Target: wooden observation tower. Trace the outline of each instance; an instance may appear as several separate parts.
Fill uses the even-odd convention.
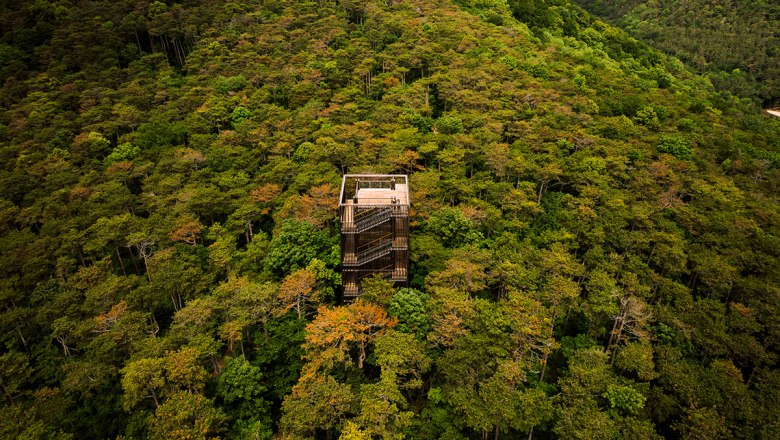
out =
[[[344,175],[341,188],[339,210],[341,233],[341,251],[343,298],[346,303],[361,295],[360,281],[365,277],[377,274],[402,286],[408,286],[409,204],[408,179],[406,175]]]

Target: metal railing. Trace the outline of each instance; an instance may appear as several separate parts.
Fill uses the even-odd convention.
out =
[[[395,250],[407,250],[408,248],[408,242],[407,237],[403,236],[397,236],[393,239],[392,244],[392,249]]]
[[[354,254],[354,258],[347,259],[346,256],[342,262],[343,266],[360,266],[388,255],[392,252],[392,243],[388,241],[384,242]]]
[[[394,281],[399,281],[403,282],[407,281],[408,277],[408,273],[407,269],[403,268],[393,269],[391,276],[391,280]]]
[[[356,254],[357,264],[365,264],[387,255],[392,251],[392,242],[386,242],[377,246],[358,253]]]
[[[386,221],[390,220],[392,213],[390,209],[382,209],[378,210],[372,210],[370,214],[364,215],[357,214],[354,224],[354,233],[360,233],[386,222]]]
[[[343,204],[349,199],[353,198],[360,189],[384,189],[395,190],[398,184],[398,190],[404,193],[407,204],[409,199],[408,192],[408,180],[407,175],[385,175],[349,174],[343,176],[341,188],[339,196],[340,203]]]

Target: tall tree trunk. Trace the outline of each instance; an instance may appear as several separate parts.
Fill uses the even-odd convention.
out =
[[[148,260],[146,255],[142,255],[144,263],[145,269],[147,270],[145,270],[149,283],[152,283],[152,280],[148,266]]]
[[[58,336],[54,338],[61,344],[65,356],[68,357],[70,356],[70,350],[68,346],[66,344],[66,338],[60,337],[62,336]]]
[[[115,246],[115,248],[116,254],[120,263],[120,266],[122,270],[124,276],[127,276],[127,273],[124,266],[122,258],[120,254],[118,246]]]
[[[136,38],[137,46],[139,51],[139,55],[143,53],[141,44],[139,36],[137,30],[134,30],[135,40]]]
[[[15,327],[18,334],[22,342],[26,352],[27,350],[28,352],[28,346],[27,348],[26,340],[23,335],[20,328],[18,321],[15,318],[14,323]],[[14,302],[12,298],[11,300],[11,304],[12,308],[7,305],[6,306],[6,310],[9,312],[16,309],[15,300]]]
[[[141,275],[141,272],[136,260],[136,257],[132,250],[132,246],[126,246],[129,252],[131,257],[131,261],[135,270],[136,275]]]
[[[160,36],[161,46],[162,49],[167,61],[169,65],[171,64],[170,59],[168,55],[168,49],[165,38],[164,36]]]
[[[176,48],[179,59],[180,65],[181,66],[183,67],[185,63],[185,55],[183,49],[180,42],[179,41],[176,37],[173,37],[174,39],[173,43],[175,48]]]
[[[547,363],[548,365],[549,352],[545,351],[542,361],[542,370],[540,374],[540,382],[543,384],[546,371]],[[557,317],[557,306],[554,306],[551,318],[550,336],[553,337],[554,335],[554,331],[555,321]]]
[[[546,186],[548,182],[546,180],[542,180],[540,183],[540,185],[538,195],[537,203],[541,203],[541,199],[545,191]]]
[[[174,53],[178,62],[180,66],[183,65],[179,52],[177,42],[176,44],[176,39],[175,37],[171,37],[172,39],[172,43],[174,51]]]
[[[16,330],[25,349],[25,351],[29,351],[28,348],[26,341],[21,331],[18,321],[15,321],[15,326]]]

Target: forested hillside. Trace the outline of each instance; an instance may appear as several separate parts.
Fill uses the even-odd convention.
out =
[[[86,1],[0,2],[0,342],[0,438],[41,439],[299,438],[526,439],[780,438],[780,120],[761,115],[749,102],[720,92],[672,59],[591,16],[567,0],[436,0]],[[362,299],[340,306],[337,192],[342,173],[409,173],[411,192],[411,288],[397,289],[380,279],[366,281]]]
[[[631,35],[676,56],[697,71],[704,73],[718,89],[730,91],[741,96],[759,100],[766,106],[780,106],[780,3],[770,0],[751,1],[743,0],[657,0],[653,1],[629,0],[575,0],[581,5],[593,13],[605,18],[629,31]]]

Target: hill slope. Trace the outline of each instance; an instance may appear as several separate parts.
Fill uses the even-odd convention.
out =
[[[780,6],[770,1],[735,1],[715,2],[706,0],[686,1],[673,0],[650,2],[641,1],[577,0],[578,4],[622,27],[634,36],[676,56],[697,71],[705,73],[717,88],[751,98],[759,98],[765,106],[780,105],[780,38],[777,31],[780,21]]]
[[[3,57],[0,128],[0,257],[2,436],[73,438],[297,437],[528,438],[778,437],[780,378],[777,367],[780,284],[780,126],[668,58],[563,1],[268,1],[260,2],[46,3],[3,6]],[[343,172],[409,172],[412,191],[412,288],[398,290],[381,280],[367,281],[362,301],[337,307],[339,257],[335,208],[338,183]]]

